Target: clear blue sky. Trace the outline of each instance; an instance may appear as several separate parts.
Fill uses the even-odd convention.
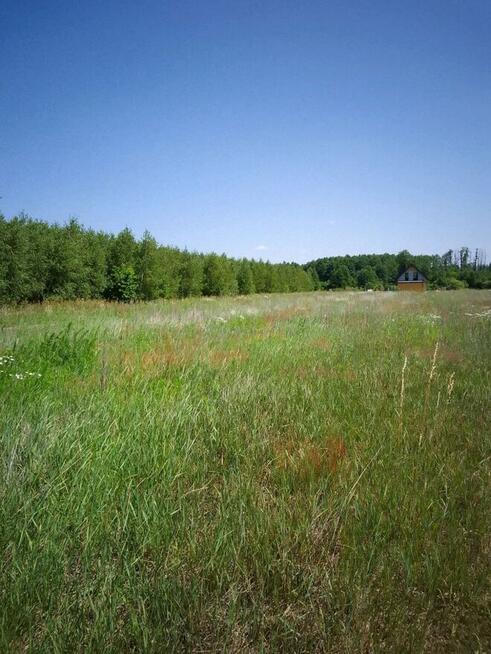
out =
[[[36,218],[62,222],[72,215],[88,226],[115,232],[129,225],[138,237],[147,227],[160,242],[205,251],[223,251],[230,255],[304,261],[325,255],[387,251],[440,252],[461,245],[491,249],[491,0],[374,0],[360,1],[298,0],[52,1],[2,0],[0,8],[0,212],[9,217],[23,210]]]

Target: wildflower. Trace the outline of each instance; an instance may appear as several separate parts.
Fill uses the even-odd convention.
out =
[[[41,377],[41,373],[27,371],[25,372],[10,373],[9,376],[14,379],[19,380],[23,380],[30,377],[31,378],[39,378]]]
[[[439,315],[435,314],[426,314],[428,315],[424,315],[420,316],[420,319],[424,322],[431,323],[429,324],[434,324],[441,321],[442,319],[443,318]]]
[[[491,308],[486,308],[488,309],[484,309],[484,311],[475,313],[465,313],[466,316],[478,318],[491,318]]]

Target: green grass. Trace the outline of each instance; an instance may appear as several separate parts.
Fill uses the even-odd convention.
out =
[[[49,304],[0,311],[0,355],[7,358],[0,367],[0,652],[22,652],[483,652],[491,650],[489,603],[490,426],[491,292],[459,291],[421,294],[325,293],[159,302],[126,306],[99,302]]]

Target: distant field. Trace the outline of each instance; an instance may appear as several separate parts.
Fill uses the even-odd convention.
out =
[[[468,291],[416,293],[317,293],[171,301],[129,305],[84,302],[0,309],[0,652],[7,652],[433,652],[491,652],[489,565],[490,561],[491,291]]]

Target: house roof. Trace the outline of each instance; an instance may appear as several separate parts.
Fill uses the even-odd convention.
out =
[[[405,268],[399,275],[397,279],[398,283],[399,281],[409,283],[424,281],[428,281],[427,280],[426,276],[413,264],[411,264]],[[406,272],[410,271],[412,269],[418,273],[418,279],[416,280],[406,280],[404,279]]]

